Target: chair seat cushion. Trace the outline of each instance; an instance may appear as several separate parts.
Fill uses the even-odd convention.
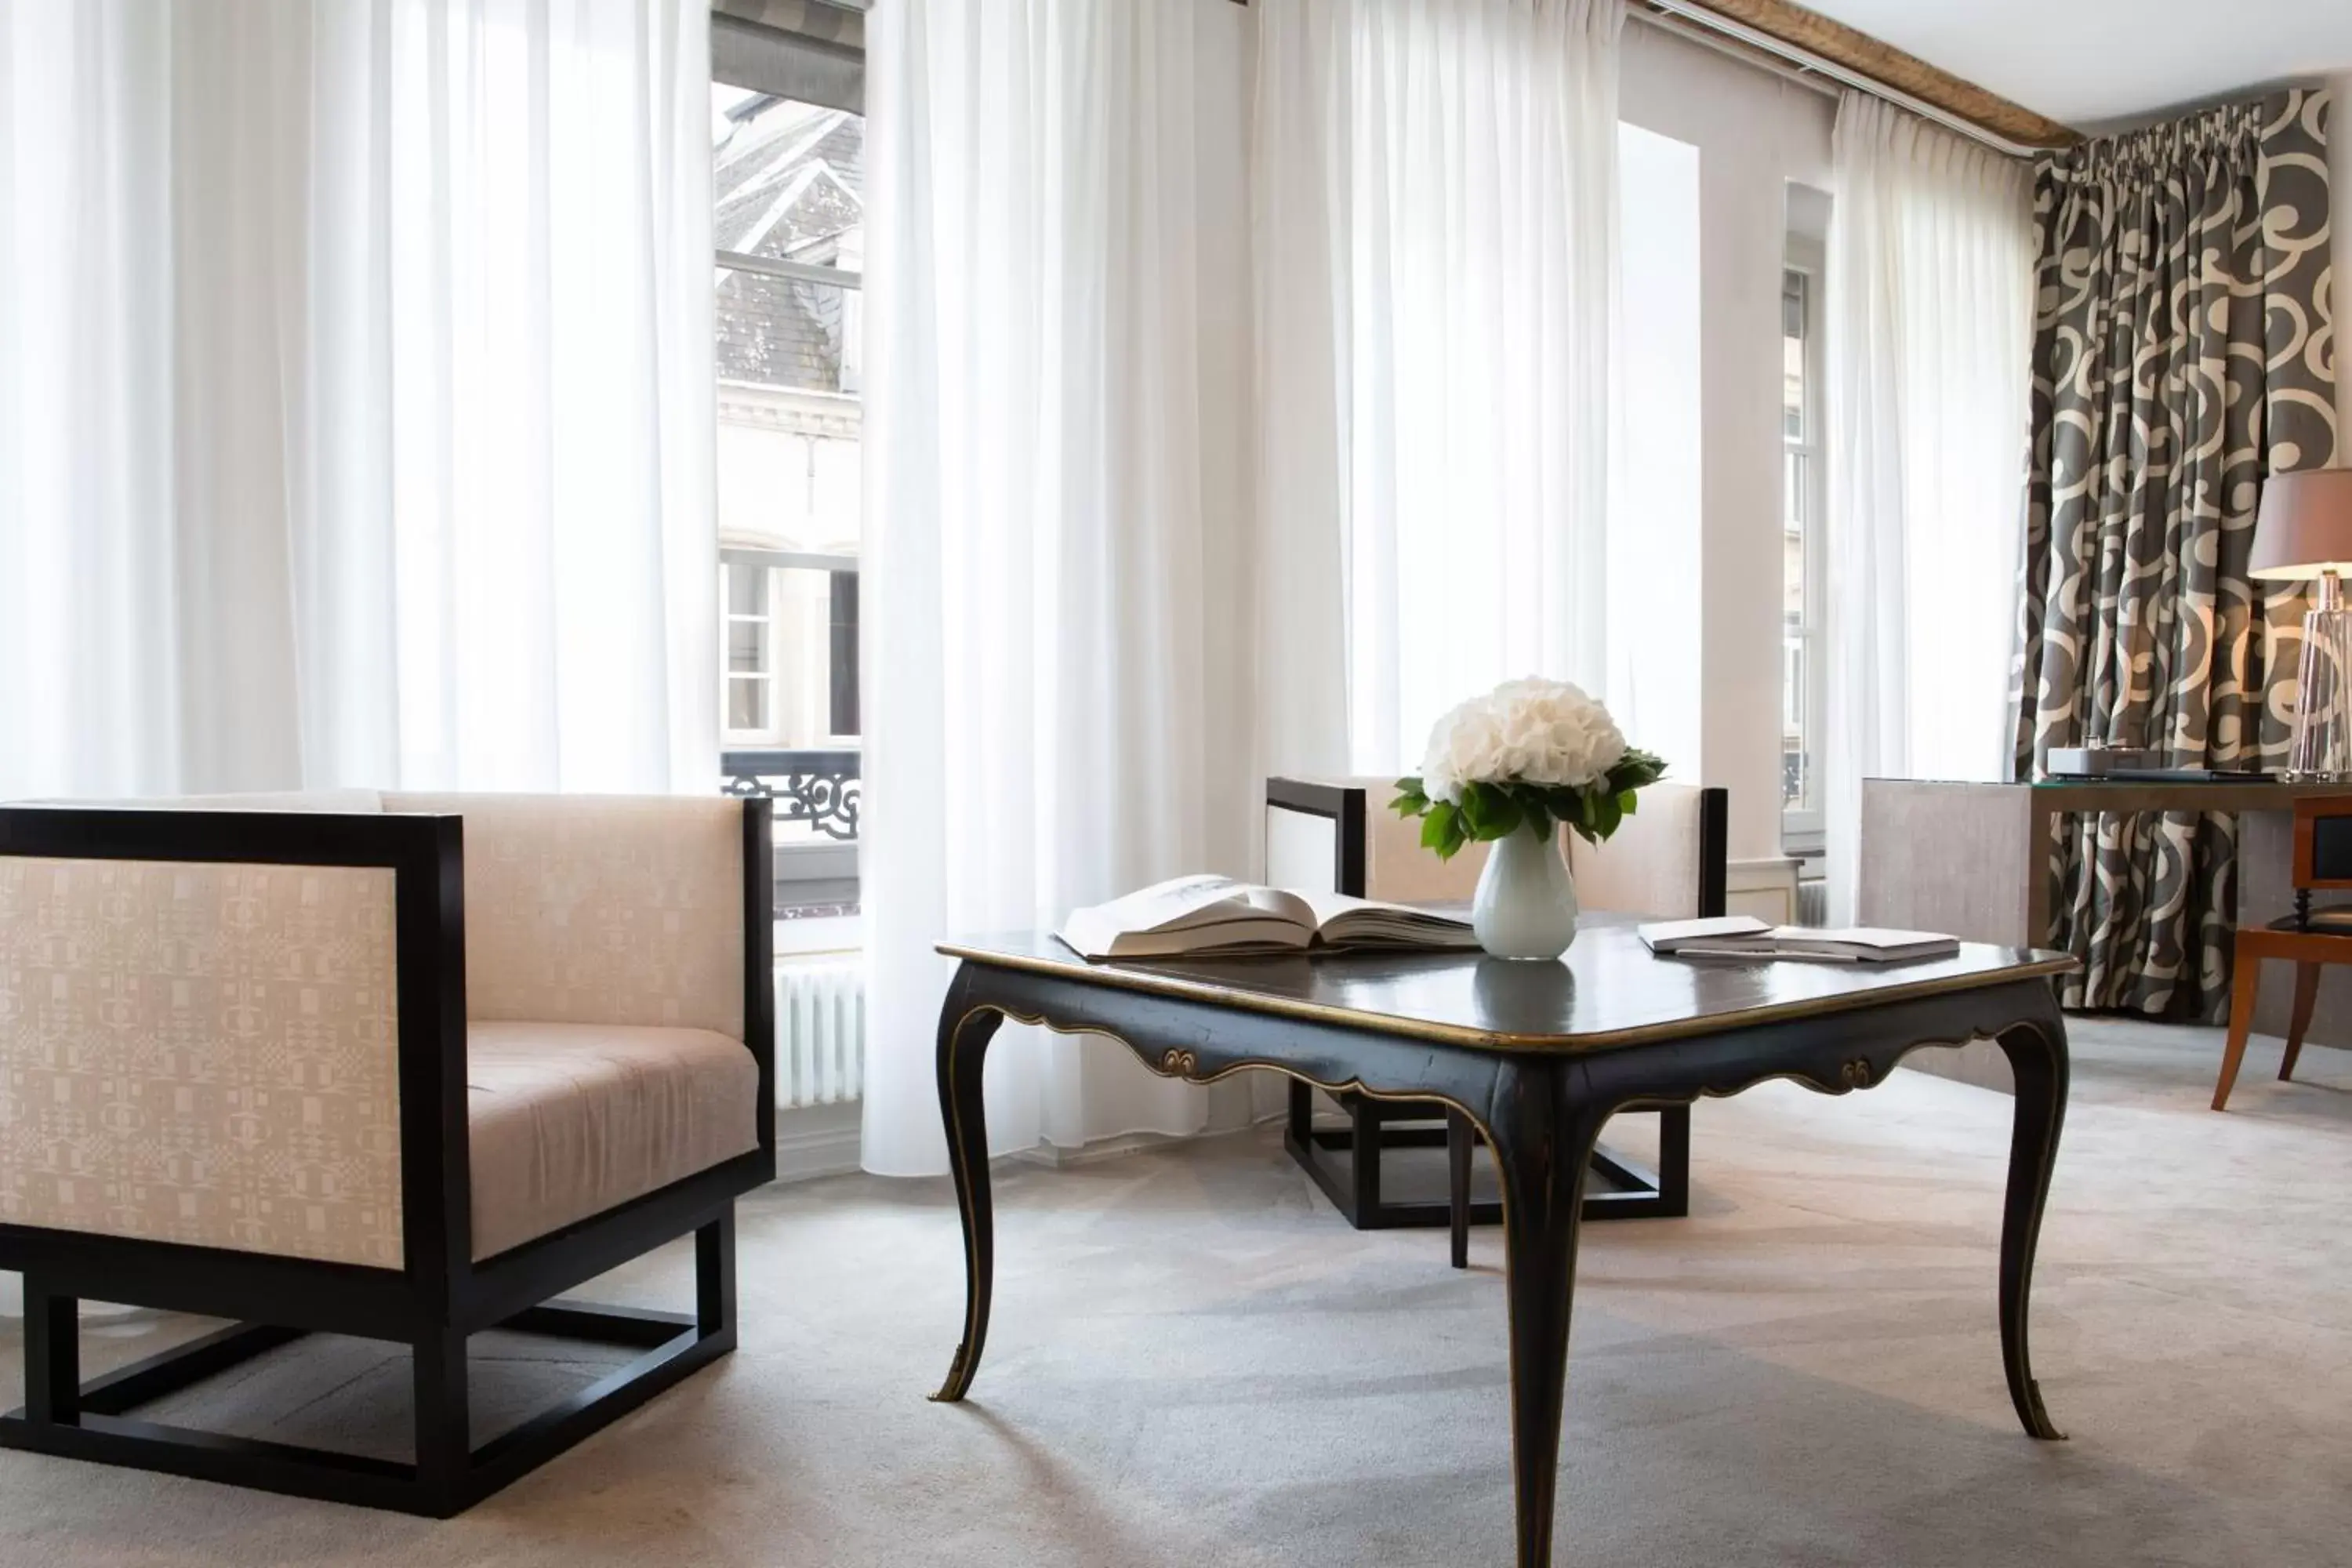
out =
[[[677,1027],[477,1021],[467,1026],[467,1078],[471,1164],[472,1256],[483,1259],[755,1149],[758,1067],[745,1046],[717,1032]]]
[[[2315,932],[2352,934],[2352,903],[2314,908],[2310,910],[2307,928],[2299,925],[2294,916],[2290,914],[2273,921],[2267,928],[2274,931],[2290,931],[2305,929]]]

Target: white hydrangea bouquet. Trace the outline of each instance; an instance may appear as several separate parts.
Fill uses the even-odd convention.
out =
[[[1573,883],[1559,850],[1554,826],[1563,824],[1591,843],[1606,840],[1638,805],[1637,791],[1661,778],[1667,765],[1656,755],[1630,746],[1604,706],[1573,684],[1532,679],[1511,681],[1451,710],[1433,727],[1420,775],[1399,779],[1393,810],[1423,818],[1422,844],[1448,860],[1472,839],[1495,843],[1473,900],[1473,927],[1487,952],[1505,959],[1556,959],[1574,940],[1579,914]]]
[[[1461,703],[1440,719],[1433,730],[1420,775],[1399,779],[1393,810],[1423,819],[1423,844],[1448,859],[1470,840],[1499,840],[1523,828],[1546,840],[1559,822],[1590,842],[1604,841],[1637,806],[1636,791],[1664,776],[1667,765],[1654,754],[1629,746],[1606,708],[1572,683],[1528,679],[1503,683],[1490,693]]]

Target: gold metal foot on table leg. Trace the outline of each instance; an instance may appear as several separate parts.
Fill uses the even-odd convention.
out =
[[[941,1387],[929,1397],[931,1402],[949,1403],[961,1402],[968,1389],[970,1380],[966,1373],[969,1346],[960,1344],[955,1352],[949,1373]]]

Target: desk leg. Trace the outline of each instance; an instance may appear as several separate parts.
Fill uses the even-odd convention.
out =
[[[962,1400],[976,1372],[986,1337],[992,1280],[992,1216],[982,1072],[987,1047],[1004,1019],[994,1010],[965,1011],[964,988],[951,985],[938,1040],[937,1079],[950,1165],[959,1201],[967,1265],[967,1306],[963,1336],[942,1386],[932,1397],[940,1403]]]
[[[2033,1260],[2063,1118],[2069,1077],[2069,1063],[2063,1025],[2053,1008],[2048,1020],[2012,1026],[1998,1037],[2014,1072],[2015,1101],[2011,1152],[2000,1260],[2000,1322],[2005,1373],[2016,1413],[2029,1436],[2051,1441],[2064,1438],[2047,1415],[2031,1370],[2028,1340],[2028,1307]]]
[[[2021,945],[2032,949],[2051,946],[2054,888],[2051,862],[2054,847],[2054,814],[2032,798],[2029,786],[2027,807],[2027,876],[2026,924]]]
[[[1489,1131],[1501,1180],[1505,1210],[1517,1559],[1520,1568],[1549,1568],[1571,1303],[1583,1186],[1604,1115],[1566,1104],[1567,1068],[1553,1061],[1508,1062],[1498,1076]]]

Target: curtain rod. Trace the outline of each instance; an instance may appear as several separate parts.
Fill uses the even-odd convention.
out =
[[[2023,145],[1874,78],[1716,12],[1699,0],[1633,0],[1626,12],[1630,17],[1834,100],[1847,87],[1875,96],[2010,157],[2026,160],[2050,149]],[[1231,0],[1247,7],[1251,0]]]
[[[1841,97],[1843,88],[1824,79],[1810,68],[1787,61],[1776,56],[1763,57],[1755,49],[1687,21],[1676,14],[1635,8],[1628,11],[1629,17],[1737,62],[1832,100]]]
[[[1640,0],[1650,10],[1632,9],[1628,13],[1664,29],[1687,37],[1698,30],[1720,35],[1794,67],[1799,72],[1815,74],[1881,99],[2013,158],[2027,159],[2047,150],[2014,142],[1988,129],[1855,69],[1716,12],[1698,0]],[[1836,91],[1823,84],[1820,90]]]

